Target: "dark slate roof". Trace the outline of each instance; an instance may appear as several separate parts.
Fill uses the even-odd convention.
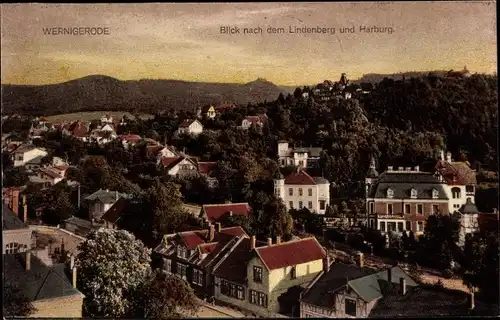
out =
[[[113,223],[116,223],[121,217],[124,211],[130,203],[130,200],[126,198],[121,198],[113,204],[104,214],[102,217],[103,220]]]
[[[459,212],[467,214],[468,213],[479,213],[477,206],[469,199],[467,199],[467,203],[462,206],[459,210]]]
[[[56,298],[77,295],[82,295],[78,290],[73,287],[68,274],[66,272],[65,264],[57,264],[51,267],[46,265],[39,259],[35,255],[31,254],[30,272],[25,270],[25,252],[19,254],[3,255],[3,259],[4,275],[10,279],[15,279],[16,284],[23,290],[27,298],[31,301]]]
[[[398,317],[424,317],[447,316],[463,316],[468,315],[481,314],[482,310],[468,311],[467,294],[460,291],[441,289],[429,287],[408,287],[405,295],[401,294],[398,283],[389,285],[385,282],[381,281],[380,285],[384,287],[384,297],[379,300],[371,311],[368,317],[383,317],[387,318]]]
[[[99,200],[103,203],[112,203],[116,202],[119,198],[125,196],[125,194],[115,191],[103,190],[101,189],[86,197],[85,199],[88,200],[92,201]]]
[[[346,285],[348,281],[354,279],[375,273],[377,272],[377,270],[366,268],[361,268],[355,265],[350,265],[339,263],[333,263],[330,267],[329,272],[325,273],[306,293],[303,297],[302,301],[309,304],[321,307],[330,308],[334,307],[334,298],[335,292]]]
[[[3,203],[2,212],[2,230],[10,230],[25,229],[30,227],[20,220],[17,216],[7,205]]]
[[[410,198],[410,192],[412,188],[416,190],[418,199],[432,199],[432,190],[434,189],[438,191],[438,199],[447,200],[448,198],[446,194],[442,183],[433,174],[420,172],[421,173],[409,172],[384,172],[380,177],[377,182],[376,188],[374,188],[371,197],[376,198],[387,198],[387,189],[389,188],[393,190],[395,199]]]

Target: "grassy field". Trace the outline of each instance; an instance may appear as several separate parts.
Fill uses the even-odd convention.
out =
[[[110,114],[114,119],[121,119],[125,115],[130,119],[136,118],[132,114],[128,112],[108,111],[96,111],[94,112],[81,112],[66,114],[55,115],[46,117],[47,121],[55,123],[60,122],[81,120],[84,121],[98,120],[106,114]],[[148,118],[153,117],[153,115],[147,114],[143,114],[139,117],[144,118]]]

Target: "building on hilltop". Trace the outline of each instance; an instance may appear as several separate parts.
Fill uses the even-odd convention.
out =
[[[325,214],[326,210],[330,203],[330,185],[329,181],[321,177],[312,177],[303,170],[299,169],[285,178],[280,174],[274,181],[274,187],[275,195],[283,200],[287,209],[299,209],[306,208],[315,213],[320,214]]]
[[[322,149],[317,147],[297,148],[293,148],[289,147],[289,143],[286,141],[278,141],[278,155],[279,163],[280,167],[290,166],[294,166],[304,168],[313,168],[318,166],[318,163]]]

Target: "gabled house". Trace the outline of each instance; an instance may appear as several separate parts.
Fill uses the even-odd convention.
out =
[[[219,260],[223,259],[239,237],[244,237],[248,238],[248,236],[241,227],[222,228],[220,224],[215,225],[210,225],[208,229],[189,231],[165,235],[162,241],[154,250],[163,260],[163,269],[169,273],[174,274],[188,282],[197,292],[212,295],[214,294],[214,279],[212,274],[212,270]]]
[[[264,245],[258,244],[254,235],[250,239],[241,237],[234,245],[225,258],[220,261],[213,269],[213,274],[215,278],[215,298],[237,308],[250,315],[262,317],[276,317],[288,307],[288,303],[279,303],[295,288],[306,287],[324,268],[326,256],[326,251],[314,237],[283,242],[277,236],[276,243],[272,244],[272,239],[268,239],[268,243]]]
[[[186,119],[180,124],[178,129],[177,132],[179,135],[188,134],[193,135],[197,135],[201,134],[203,130],[203,126],[198,120],[194,119]]]
[[[120,135],[119,137],[125,149],[127,149],[131,146],[133,146],[140,142],[143,139],[138,135],[132,134],[128,134],[126,135]]]
[[[168,174],[172,176],[176,176],[181,178],[197,176],[198,172],[198,167],[195,161],[190,158],[182,156],[177,156],[175,157],[167,157],[161,158],[160,165],[163,169],[167,171]]]
[[[113,122],[113,118],[110,114],[106,114],[101,117],[100,121],[102,125],[109,124],[113,124],[114,120]]]
[[[275,195],[283,200],[287,209],[299,209],[306,208],[312,212],[319,214],[324,214],[330,203],[330,185],[329,181],[321,177],[312,177],[303,170],[299,168],[296,172],[292,173],[285,178],[281,174],[274,181]]]
[[[222,217],[226,216],[233,216],[239,215],[248,217],[251,215],[251,211],[250,206],[246,203],[228,203],[224,204],[207,204],[203,205],[201,210],[200,217],[205,221],[210,223],[214,223],[219,221]]]
[[[122,215],[127,206],[129,205],[130,201],[129,199],[121,197],[103,214],[102,218],[101,218],[104,223],[104,227],[110,229],[118,229],[118,222],[122,217]]]
[[[289,143],[285,141],[278,141],[278,158],[280,167],[290,166],[294,166],[304,168],[310,168],[317,167],[321,152],[322,148],[313,147],[301,148],[293,148],[289,147]]]
[[[100,220],[105,212],[116,202],[122,197],[128,197],[128,195],[114,191],[99,189],[99,190],[90,195],[84,199],[89,202],[89,220]]]
[[[104,145],[109,143],[116,139],[118,137],[114,131],[115,130],[109,131],[111,130],[105,130],[101,129],[95,129],[91,131],[89,138],[90,141],[94,141],[98,143],[100,145]]]
[[[64,126],[62,132],[65,135],[73,136],[73,137],[83,141],[88,141],[89,132],[89,128],[87,124],[82,121],[78,120],[69,125]]]
[[[217,162],[197,162],[199,174],[207,179],[208,186],[211,188],[215,188],[218,182],[215,174],[216,172],[217,166]]]
[[[245,130],[250,128],[253,125],[260,127],[263,127],[266,123],[267,125],[268,118],[266,114],[259,114],[255,116],[249,116],[245,117],[242,121],[241,128]]]
[[[41,160],[48,155],[48,152],[44,149],[36,147],[32,145],[24,145],[26,146],[21,146],[16,149],[13,154],[14,167],[25,166],[29,170],[38,169],[41,165]]]
[[[348,265],[340,263],[333,263],[323,272],[316,277],[301,295],[300,302],[300,318],[374,318],[415,317],[462,316],[474,314],[471,311],[474,303],[469,294],[459,291],[420,286],[400,266],[394,266],[382,271],[366,268],[361,265]],[[364,259],[361,254],[360,259]]]

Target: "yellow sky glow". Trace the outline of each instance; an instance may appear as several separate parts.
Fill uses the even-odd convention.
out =
[[[27,84],[43,84],[58,83],[93,74],[103,74],[123,80],[144,79],[177,79],[191,81],[245,83],[262,77],[279,85],[313,84],[327,79],[336,80],[343,71],[352,79],[367,73],[461,69],[466,65],[471,72],[494,73],[497,69],[496,17],[495,2],[398,2],[394,3],[318,3],[169,4],[10,4],[1,6],[2,29],[1,70],[2,83]],[[54,27],[108,27],[109,35],[75,36],[71,35],[45,35],[42,29]],[[336,27],[336,34],[268,34],[264,31],[270,26],[286,28],[293,27]],[[240,28],[263,27],[263,34],[229,35],[220,33],[220,26],[235,26]],[[360,33],[359,26],[391,26],[395,33]],[[355,26],[355,33],[340,33],[339,28]]]

